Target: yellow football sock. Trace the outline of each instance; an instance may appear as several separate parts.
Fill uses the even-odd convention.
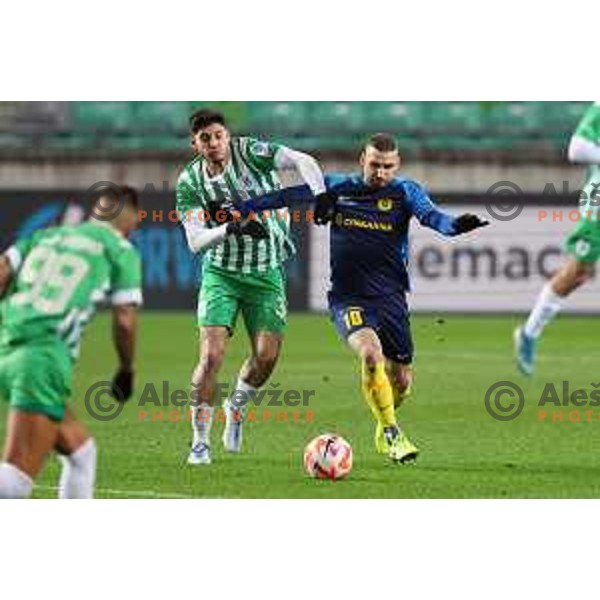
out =
[[[363,395],[373,414],[376,420],[385,427],[397,425],[394,410],[394,393],[385,369],[385,362],[380,362],[373,366],[368,365],[363,360],[362,369],[362,387]]]

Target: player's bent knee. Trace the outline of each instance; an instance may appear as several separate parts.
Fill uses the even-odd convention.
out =
[[[393,384],[397,391],[402,394],[409,390],[412,384],[412,375],[409,373],[398,374],[394,379]]]
[[[208,349],[201,353],[200,366],[202,370],[210,372],[214,372],[219,370],[224,360],[224,351],[220,349]]]
[[[31,494],[33,483],[32,479],[25,473],[10,463],[4,462],[0,464],[0,499],[21,499],[28,498]]]
[[[264,373],[270,373],[275,367],[279,357],[279,352],[276,350],[269,350],[271,349],[257,353],[254,359],[259,370]]]
[[[90,436],[85,426],[75,418],[68,406],[65,411],[65,417],[59,428],[58,437],[55,450],[64,456],[69,455],[75,452],[86,443]]]
[[[406,391],[412,384],[412,370],[408,369],[403,370],[398,372],[394,378],[394,383],[397,389],[402,392]]]
[[[273,372],[276,365],[276,361],[268,360],[270,361],[255,359],[254,364],[255,381],[254,383],[257,387],[261,387],[269,378]]]
[[[384,356],[379,348],[375,346],[364,346],[361,351],[361,357],[368,367],[373,367],[384,360]]]

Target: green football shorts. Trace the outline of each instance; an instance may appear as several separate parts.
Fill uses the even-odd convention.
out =
[[[0,396],[7,400],[11,408],[33,413],[41,413],[56,421],[62,421],[64,417],[65,404],[71,394],[72,361],[66,345],[59,340],[44,340],[21,345],[9,346],[0,346]]]
[[[271,270],[263,274],[246,274],[230,272],[214,266],[209,266],[204,268],[198,303],[198,326],[225,326],[233,333],[239,312],[241,311],[248,333],[252,336],[261,331],[276,333],[283,333],[287,323],[287,307],[285,273],[282,267]]]
[[[570,233],[566,239],[565,246],[566,252],[580,262],[589,263],[596,263],[600,258],[600,222],[595,219],[590,221],[582,219],[574,230]]]

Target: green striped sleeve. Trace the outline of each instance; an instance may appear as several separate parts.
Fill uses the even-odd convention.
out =
[[[188,165],[181,174],[178,179],[176,187],[176,209],[180,212],[184,212],[192,209],[205,208],[200,195],[197,192],[197,184],[194,180],[193,170],[191,165]]]
[[[275,157],[281,146],[280,144],[262,141],[251,138],[244,138],[241,146],[244,157],[247,162],[264,174],[269,174],[276,169],[275,164]]]

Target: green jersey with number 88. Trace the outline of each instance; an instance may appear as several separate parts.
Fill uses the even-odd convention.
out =
[[[82,331],[93,316],[98,303],[110,297],[112,305],[141,304],[141,263],[138,253],[128,240],[109,224],[98,221],[90,221],[81,225],[53,228],[39,231],[29,238],[21,240],[7,250],[6,255],[15,274],[11,287],[1,306],[0,344],[8,345],[25,344],[51,337],[60,339],[66,344],[73,359],[78,355]]]

